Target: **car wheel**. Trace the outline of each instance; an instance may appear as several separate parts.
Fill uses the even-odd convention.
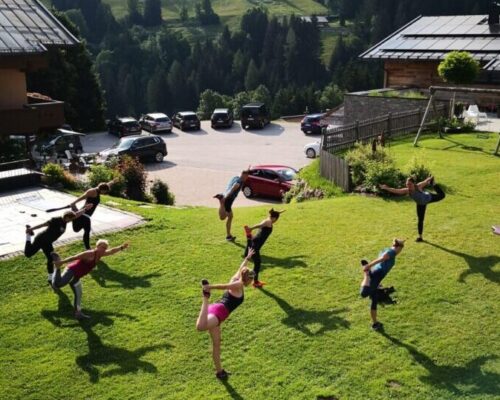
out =
[[[263,129],[265,125],[263,120],[262,122],[261,120],[260,125],[260,129]]]
[[[253,192],[251,188],[249,186],[245,186],[242,191],[243,191],[244,196],[248,198],[251,198],[253,196]]]
[[[315,158],[316,156],[316,152],[313,148],[309,148],[306,150],[306,154],[308,158]]]
[[[155,155],[155,160],[158,164],[159,163],[163,162],[164,154],[161,152],[157,152]]]

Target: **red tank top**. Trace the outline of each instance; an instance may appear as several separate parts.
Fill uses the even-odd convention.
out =
[[[94,253],[94,259],[91,261],[77,260],[72,263],[68,265],[68,269],[72,270],[76,278],[80,278],[86,275],[96,266],[97,260],[97,256],[95,250]]]

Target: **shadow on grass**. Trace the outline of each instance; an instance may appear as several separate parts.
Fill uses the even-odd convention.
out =
[[[97,267],[91,273],[91,277],[102,287],[120,287],[126,289],[134,289],[139,287],[144,288],[151,287],[150,279],[162,276],[158,273],[154,273],[142,276],[131,276],[112,269],[103,261],[99,261]],[[115,283],[110,285],[110,282]]]
[[[233,400],[244,400],[244,399],[234,388],[227,380],[220,381],[224,386],[226,390]]]
[[[453,140],[448,137],[444,137],[443,139],[453,144],[449,146],[441,149],[442,150],[446,150],[448,151],[455,148],[460,148],[458,149],[474,152],[480,152],[489,155],[491,155],[491,153],[484,150],[483,148],[474,146],[468,146],[462,143],[455,140]]]
[[[282,321],[284,324],[300,331],[308,336],[318,336],[323,334],[326,332],[340,328],[348,329],[350,327],[350,323],[342,317],[336,315],[349,311],[345,308],[337,310],[313,311],[293,307],[284,300],[273,293],[261,288],[260,291],[274,300],[287,315]],[[311,329],[316,325],[320,326],[319,330],[314,331]]]
[[[72,318],[73,324],[62,324],[60,319],[68,319],[73,317],[73,307],[67,295],[59,290],[59,309],[55,311],[42,310],[42,315],[53,324],[58,327],[73,327],[80,326],[87,336],[88,348],[88,354],[77,356],[75,361],[78,366],[89,375],[90,382],[97,383],[101,377],[107,377],[117,375],[124,375],[141,371],[151,373],[158,372],[154,364],[141,360],[144,355],[150,352],[161,349],[169,349],[174,347],[168,344],[162,344],[142,347],[133,351],[123,348],[104,344],[98,335],[94,332],[93,328],[97,325],[112,326],[114,321],[111,317],[125,318],[135,321],[135,317],[126,314],[102,311],[91,311],[91,318],[86,320],[76,321]],[[115,366],[106,372],[100,373],[97,366]]]
[[[453,255],[464,258],[469,267],[469,269],[462,272],[458,279],[459,282],[464,283],[467,276],[474,274],[482,274],[487,279],[497,284],[500,284],[500,271],[492,271],[493,267],[500,262],[500,256],[496,255],[492,255],[481,257],[474,256],[455,250],[449,249],[434,243],[428,242],[424,242],[430,245]]]
[[[301,268],[305,268],[309,265],[302,260],[308,256],[302,255],[296,255],[282,258],[278,258],[265,255],[261,255],[261,259],[262,265],[261,271],[267,268],[277,267],[289,269],[298,267]],[[247,247],[237,242],[231,242],[236,246],[242,248],[244,251]],[[244,257],[243,253],[241,257]]]
[[[395,345],[406,349],[417,363],[428,371],[429,375],[419,378],[422,382],[443,388],[457,395],[498,395],[500,392],[500,374],[493,372],[486,372],[481,368],[487,361],[498,359],[497,355],[489,355],[478,357],[470,361],[463,366],[447,365],[437,365],[434,360],[411,345],[402,342],[383,331],[379,333]],[[468,387],[463,389],[459,388],[458,385]]]

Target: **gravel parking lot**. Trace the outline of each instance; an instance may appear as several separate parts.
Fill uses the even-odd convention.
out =
[[[303,151],[304,144],[320,140],[320,136],[305,136],[300,129],[300,123],[278,120],[261,130],[244,131],[237,120],[231,129],[214,130],[210,126],[210,121],[202,121],[200,131],[182,131],[176,128],[169,134],[160,134],[167,144],[168,154],[161,164],[146,164],[150,180],[157,178],[167,182],[176,197],[176,205],[194,205],[216,207],[218,203],[212,196],[224,190],[230,178],[250,165],[265,164],[284,164],[298,169],[310,163]],[[82,141],[85,152],[94,152],[102,150],[116,142],[117,138],[106,133],[88,134]],[[263,199],[246,199],[241,193],[234,205],[239,206],[249,206],[271,202]]]

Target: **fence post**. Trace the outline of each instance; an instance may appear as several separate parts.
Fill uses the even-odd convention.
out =
[[[392,112],[390,112],[388,113],[387,124],[387,135],[390,140],[392,133]],[[383,133],[382,134],[383,136]]]
[[[356,142],[360,141],[359,140],[359,120],[356,120],[355,123],[355,134]]]

